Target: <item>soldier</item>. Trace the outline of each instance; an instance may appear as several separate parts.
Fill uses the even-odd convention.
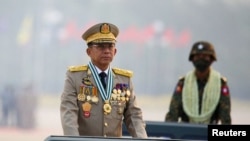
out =
[[[89,63],[87,65],[77,66],[71,66],[66,73],[66,78],[63,92],[61,96],[61,103],[60,107],[61,121],[64,135],[76,135],[93,136],[116,137],[122,137],[122,123],[124,122],[131,136],[139,138],[147,138],[147,134],[145,128],[145,122],[143,121],[142,112],[137,104],[131,79],[133,73],[130,71],[111,67],[111,63],[117,51],[116,46],[116,38],[119,32],[118,28],[114,25],[110,23],[99,23],[89,28],[81,37],[86,41],[87,47],[86,52],[90,59]]]
[[[212,63],[217,60],[215,51],[213,46],[211,43],[204,41],[199,41],[194,44],[191,51],[189,56],[189,60],[194,64],[195,69],[189,72],[183,77],[180,78],[175,88],[171,101],[168,113],[166,114],[165,121],[178,122],[183,122],[205,124],[231,124],[231,117],[230,113],[231,109],[230,96],[229,89],[226,78],[224,77],[217,71],[211,67]]]
[[[0,121],[0,125],[5,126],[16,126],[17,120],[16,116],[17,114],[17,103],[16,105],[17,97],[16,99],[17,95],[16,88],[12,85],[6,85],[3,91],[3,92],[0,93],[0,106],[2,114],[2,119]]]

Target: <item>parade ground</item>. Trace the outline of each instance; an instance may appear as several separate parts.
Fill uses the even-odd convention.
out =
[[[60,98],[59,96],[43,95],[38,98],[38,106],[35,113],[36,113],[36,127],[33,129],[22,129],[15,127],[0,127],[0,140],[3,141],[41,141],[45,140],[48,136],[53,135],[62,135],[62,132],[60,120],[60,111],[59,113]],[[170,101],[170,97],[164,96],[148,96],[138,95],[137,100],[138,98],[138,105],[142,108],[143,112],[144,120],[153,121],[164,121],[165,114],[168,110],[169,103]],[[232,99],[232,124],[250,124],[250,113],[248,108],[250,107],[250,102],[245,100],[236,99]]]

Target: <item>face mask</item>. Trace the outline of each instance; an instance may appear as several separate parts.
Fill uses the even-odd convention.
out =
[[[196,69],[201,72],[206,71],[204,70],[208,69],[212,62],[210,61],[209,61],[202,59],[198,59],[200,60],[193,61],[193,64]]]

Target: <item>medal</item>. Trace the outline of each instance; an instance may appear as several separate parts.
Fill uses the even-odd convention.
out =
[[[91,99],[92,102],[97,103],[99,100],[97,96],[93,96]]]
[[[105,89],[102,84],[96,68],[95,67],[90,60],[88,67],[89,65],[90,71],[88,71],[92,73],[96,84],[101,97],[103,101],[105,101],[104,105],[103,106],[104,114],[108,114],[110,113],[112,108],[111,107],[110,103],[109,102],[111,101],[109,101],[111,97],[112,89],[113,80],[112,71],[110,67],[108,68],[107,83],[107,88]]]
[[[86,118],[90,117],[91,104],[88,102],[84,102],[86,103],[82,104],[83,113],[84,117],[88,117]]]
[[[119,88],[117,92],[119,94],[121,94],[121,90]]]
[[[85,94],[90,95],[91,93],[90,89],[92,88],[89,87],[87,87],[83,89]]]
[[[97,96],[97,87],[92,87],[92,94],[95,96]]]
[[[97,87],[92,87],[92,95],[94,96],[91,97],[91,101],[95,103],[96,103],[100,100],[99,99],[97,95]]]
[[[121,101],[125,101],[125,97],[123,95],[121,98]]]
[[[80,101],[84,101],[85,99],[85,95],[83,94],[84,88],[84,86],[82,84],[80,87],[80,91],[78,95],[77,94],[77,99]]]
[[[129,97],[126,97],[126,101],[129,101]]]
[[[117,94],[117,90],[115,89],[113,89],[113,93],[116,94]]]
[[[131,95],[129,90],[127,90],[126,93],[127,96],[129,97]]]
[[[84,90],[84,85],[81,85],[80,88],[80,92],[78,93],[82,94]]]
[[[86,98],[88,102],[89,101],[91,100],[91,96],[89,95],[88,94]]]
[[[121,97],[119,96],[117,96],[117,100],[120,101],[121,99]]]
[[[79,93],[77,97],[79,101],[84,101],[85,99],[85,95],[83,93]]]
[[[126,90],[126,99],[125,97],[126,101],[129,101],[129,98],[131,94],[129,90]]]
[[[105,103],[103,107],[104,113],[105,114],[109,114],[110,113],[112,109],[110,103],[109,105],[109,101],[105,101]]]

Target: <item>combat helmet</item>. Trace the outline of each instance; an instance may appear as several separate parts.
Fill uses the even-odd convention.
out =
[[[193,55],[200,53],[202,53],[206,54],[211,55],[211,56],[215,62],[217,59],[216,54],[214,48],[212,44],[206,41],[199,41],[195,43],[194,43],[190,52],[189,59],[189,61],[192,61]]]

